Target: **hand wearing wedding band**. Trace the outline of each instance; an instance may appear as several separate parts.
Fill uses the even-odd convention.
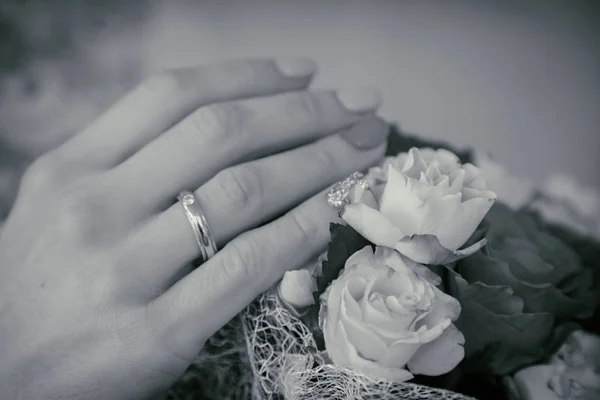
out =
[[[199,246],[201,254],[201,258],[200,263],[203,263],[215,255],[217,251],[217,247],[214,238],[202,211],[194,194],[188,191],[182,191],[178,197],[178,199],[182,205],[189,221],[191,225],[194,236]]]
[[[308,59],[280,60],[252,59],[164,72],[143,83],[83,131],[34,162],[23,179],[19,195],[0,238],[0,398],[30,399],[81,398],[143,398],[169,387],[186,368],[209,337],[262,292],[277,282],[286,270],[300,267],[323,249],[329,239],[327,221],[338,215],[325,201],[326,188],[355,171],[368,168],[383,157],[388,127],[375,113],[381,100],[375,89],[306,91],[317,66]]]

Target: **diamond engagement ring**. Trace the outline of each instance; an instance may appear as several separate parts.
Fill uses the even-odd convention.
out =
[[[359,185],[366,189],[368,188],[368,184],[366,180],[362,179],[365,175],[359,172],[355,172],[347,178],[335,184],[330,190],[327,195],[327,204],[341,212],[345,205],[349,203],[349,199],[348,198],[351,190],[355,185]]]
[[[215,255],[217,251],[217,247],[213,236],[209,228],[205,217],[200,207],[194,194],[189,191],[183,191],[178,195],[178,199],[182,206],[190,224],[197,243],[200,249],[201,259],[202,263],[206,261]]]

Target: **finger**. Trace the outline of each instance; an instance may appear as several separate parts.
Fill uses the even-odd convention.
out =
[[[374,164],[383,156],[385,149],[384,142],[389,129],[385,121],[372,116],[343,134],[355,134],[359,131],[362,135],[378,138],[379,146],[366,150],[359,150],[348,143],[341,134],[331,136],[309,145],[294,150],[233,167],[216,176],[196,191],[196,196],[219,248],[239,234],[273,219],[333,183],[346,177],[356,170],[362,170]],[[142,285],[153,288],[170,285],[172,277],[180,271],[178,267],[199,257],[199,249],[186,216],[181,205],[177,203],[140,228],[126,243],[129,259],[122,265],[128,265],[128,274]]]
[[[326,204],[325,192],[321,192],[285,215],[271,223],[242,235],[231,242],[213,258],[180,281],[148,306],[148,315],[162,334],[169,335],[169,341],[174,347],[175,354],[196,354],[203,342],[259,295],[281,279],[285,271],[297,268],[319,253],[330,239],[329,230],[329,222],[337,219],[336,211]]]
[[[129,189],[122,192],[121,204],[127,204],[128,199],[136,199],[136,212],[150,214],[163,209],[171,203],[174,196],[181,190],[198,187],[221,170],[247,160],[274,153],[346,128],[372,113],[379,105],[381,100],[378,92],[372,88],[355,91],[338,93],[331,91],[285,93],[277,96],[209,106],[199,110],[150,144],[114,170],[115,180],[121,182],[121,186]],[[145,193],[144,206],[136,198],[138,193]]]
[[[64,156],[80,160],[88,167],[101,168],[112,167],[131,155],[199,107],[211,103],[243,98],[268,95],[290,90],[298,90],[307,87],[316,69],[316,64],[309,59],[300,58],[287,60],[256,59],[228,61],[220,64],[179,69],[161,73],[151,78],[137,88],[110,109],[83,132],[64,144],[60,150]]]

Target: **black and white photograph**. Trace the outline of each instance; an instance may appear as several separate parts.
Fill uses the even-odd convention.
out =
[[[1,0],[0,5],[0,400],[600,400],[600,0]]]

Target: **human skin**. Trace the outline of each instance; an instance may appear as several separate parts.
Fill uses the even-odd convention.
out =
[[[307,59],[251,59],[163,72],[141,84],[80,133],[35,161],[24,175],[16,201],[0,235],[0,399],[128,399],[147,398],[169,387],[184,371],[209,337],[262,292],[277,282],[287,270],[297,268],[322,251],[328,240],[328,221],[336,218],[335,211],[326,205],[324,191],[333,183],[382,159],[388,125],[374,114],[381,100],[373,89],[346,91],[306,91],[317,67]],[[220,252],[194,270],[190,265],[200,252],[181,206],[174,199],[183,189],[194,190],[209,223]]]

